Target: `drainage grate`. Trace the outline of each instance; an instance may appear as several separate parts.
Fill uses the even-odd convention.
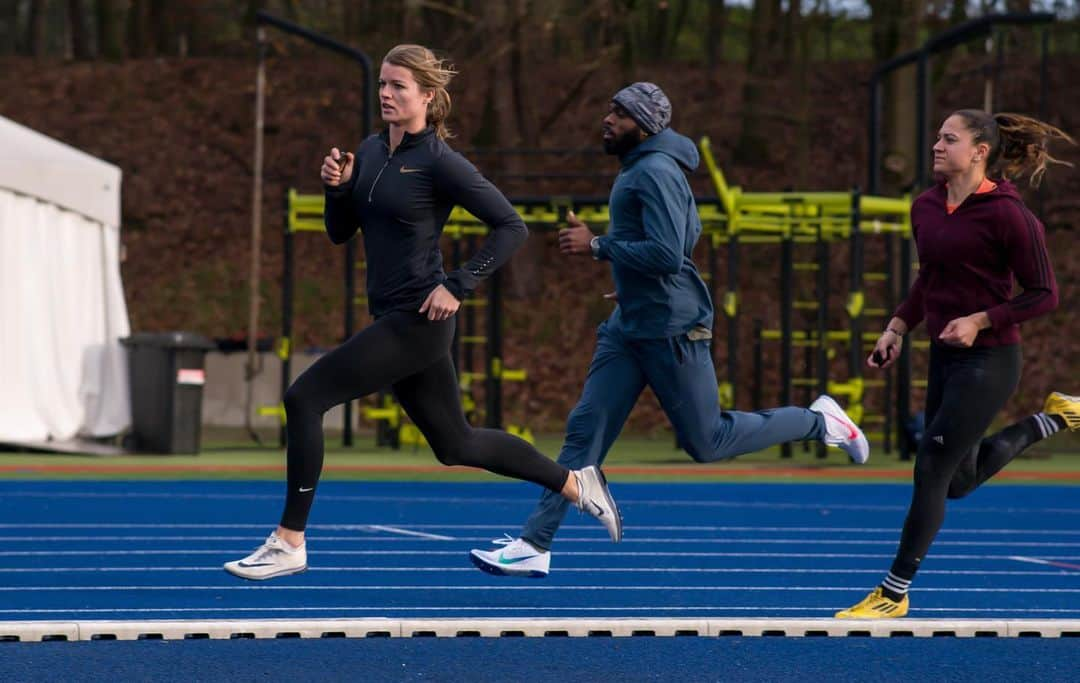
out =
[[[241,639],[367,638],[413,637],[417,638],[568,637],[622,638],[628,637],[794,637],[903,638],[984,638],[1007,637],[1040,638],[1080,638],[1080,620],[900,619],[896,620],[774,619],[591,619],[395,619],[374,618],[321,620],[170,621],[0,622],[0,642]]]

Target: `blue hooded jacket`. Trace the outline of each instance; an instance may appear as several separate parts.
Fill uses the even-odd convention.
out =
[[[685,173],[698,167],[699,155],[692,141],[668,128],[645,140],[621,159],[622,168],[613,186],[609,200],[610,222],[608,233],[598,239],[597,259],[611,261],[618,305],[611,318],[628,337],[643,339],[669,338],[683,334],[700,325],[712,329],[713,310],[710,295],[690,256],[702,229],[694,198]]]

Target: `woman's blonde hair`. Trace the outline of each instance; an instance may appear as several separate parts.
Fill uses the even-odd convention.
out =
[[[427,122],[434,127],[439,138],[446,139],[453,137],[445,122],[451,110],[451,99],[446,87],[457,73],[449,63],[436,57],[432,51],[424,46],[413,44],[403,44],[393,47],[385,56],[382,62],[409,69],[423,92],[433,92],[434,96],[427,106]]]
[[[1011,113],[990,114],[982,110],[967,109],[955,111],[953,115],[961,117],[973,135],[974,144],[986,142],[990,149],[986,167],[1010,179],[1030,174],[1030,185],[1035,188],[1040,184],[1049,164],[1073,165],[1053,157],[1048,150],[1048,144],[1056,138],[1074,144],[1073,138],[1059,128],[1027,116]]]

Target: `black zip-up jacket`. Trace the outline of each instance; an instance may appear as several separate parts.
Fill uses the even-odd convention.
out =
[[[506,262],[528,236],[524,222],[504,196],[461,154],[454,151],[429,127],[416,135],[406,133],[396,150],[390,154],[388,130],[365,139],[355,153],[354,169],[349,181],[337,187],[326,186],[325,226],[330,239],[338,245],[347,241],[360,229],[363,236],[367,269],[367,288],[370,311],[374,318],[399,309],[417,311],[430,292],[441,283],[460,301],[472,293],[479,283]],[[446,275],[438,241],[453,206],[460,205],[491,229],[481,249],[462,267]]]

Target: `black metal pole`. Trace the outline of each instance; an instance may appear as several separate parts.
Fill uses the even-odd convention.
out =
[[[885,308],[888,316],[895,310],[897,301],[896,294],[896,257],[898,234],[893,232],[886,235],[885,252],[885,293],[886,301]],[[883,405],[882,410],[884,417],[883,431],[884,435],[884,452],[891,452],[893,432],[895,419],[894,414],[894,379],[895,371],[894,366],[885,370],[884,380],[885,384],[882,394],[883,398]]]
[[[852,297],[857,298],[854,314],[849,314],[849,376],[853,379],[860,379],[863,375],[862,325],[866,299],[864,288],[864,238],[861,231],[861,189],[857,186],[852,189],[851,223],[849,242],[849,287]]]
[[[763,322],[760,318],[754,319],[753,330],[754,339],[753,356],[753,381],[751,403],[753,410],[762,410],[763,359]]]
[[[823,221],[818,225],[817,238],[817,260],[818,264],[816,289],[818,302],[817,315],[818,344],[817,349],[817,374],[819,395],[828,393],[829,362],[828,353],[828,323],[829,277],[830,249],[823,223],[824,219],[824,208],[819,206],[819,217]],[[817,458],[823,458],[827,456],[825,444],[820,440],[817,444]]]
[[[725,299],[725,313],[727,317],[727,368],[728,380],[732,386],[731,396],[732,404],[730,408],[734,409],[738,404],[737,396],[738,378],[738,340],[739,300],[738,296],[739,286],[739,249],[738,236],[734,234],[728,238],[727,269],[727,287],[732,303],[730,312]]]
[[[1049,27],[1044,27],[1041,32],[1040,63],[1040,85],[1038,110],[1040,120],[1045,121],[1048,115],[1048,62],[1049,40]],[[1037,193],[1038,215],[1041,220],[1045,214],[1045,186],[1040,183]]]
[[[464,336],[471,337],[475,336],[476,324],[476,309],[472,306],[463,306],[464,312]],[[474,373],[476,368],[474,351],[476,344],[465,344],[463,348],[463,368],[466,373]],[[467,241],[467,247],[468,253],[475,253],[475,236],[469,235]],[[471,392],[471,380],[469,384]]]
[[[917,62],[916,107],[916,160],[915,189],[916,193],[927,187],[927,128],[928,110],[930,106],[929,97],[929,81],[928,54],[924,52],[919,55]]]
[[[502,428],[501,399],[502,346],[500,297],[501,282],[500,271],[496,270],[488,280],[489,293],[488,310],[488,358],[486,374],[485,395],[486,410],[485,427],[497,429]]]
[[[880,142],[882,115],[882,89],[881,76],[875,73],[869,84],[870,92],[869,122],[868,131],[869,138],[868,143],[868,187],[871,195],[877,195],[880,191]]]
[[[792,386],[791,368],[793,351],[792,338],[793,281],[793,255],[794,239],[789,227],[787,232],[783,237],[781,245],[781,364],[780,371],[781,378],[780,397],[780,406],[788,406],[792,404],[791,390]],[[792,455],[791,443],[784,443],[781,447],[781,456],[789,459]]]
[[[282,311],[282,343],[285,347],[281,349],[281,393],[282,401],[291,381],[291,360],[293,344],[292,331],[294,300],[294,254],[293,243],[294,237],[288,218],[288,199],[286,196],[286,217],[283,235]],[[286,424],[282,423],[279,430],[279,445],[285,447],[287,442]]]
[[[896,415],[897,441],[901,459],[906,460],[910,458],[912,446],[907,430],[907,425],[910,418],[911,382],[911,344],[909,335],[907,342],[903,345],[898,365],[897,390],[897,411]],[[910,288],[912,264],[912,241],[910,235],[903,235],[901,239],[900,250],[899,278],[900,296],[905,297]]]
[[[292,22],[281,19],[260,9],[256,14],[256,24],[271,26],[283,32],[303,39],[322,48],[335,52],[358,62],[363,73],[362,83],[361,140],[371,134],[374,115],[374,74],[372,61],[366,53]],[[354,329],[356,243],[354,238],[347,243],[345,253],[345,288],[344,341],[352,336]],[[352,446],[351,400],[343,405],[343,445]]]
[[[344,334],[343,342],[351,338],[354,330],[355,310],[356,303],[355,298],[356,240],[352,239],[346,243],[344,259],[345,281]],[[344,402],[343,409],[343,421],[342,442],[344,446],[351,446],[353,441],[352,436],[352,400]]]

